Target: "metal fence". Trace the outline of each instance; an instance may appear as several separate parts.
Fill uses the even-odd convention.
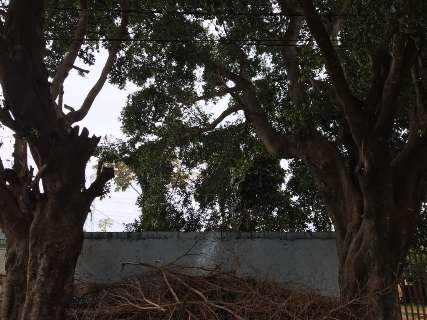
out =
[[[427,320],[427,248],[420,248],[422,249],[413,250],[409,253],[407,258],[399,286],[399,293],[401,306],[401,316],[402,320]]]

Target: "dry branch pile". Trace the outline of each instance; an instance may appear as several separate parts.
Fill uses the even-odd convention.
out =
[[[261,320],[307,320],[311,319],[322,320],[348,320],[353,319],[348,313],[345,306],[339,306],[336,302],[313,293],[285,289],[275,284],[264,282],[257,282],[251,279],[240,278],[230,273],[213,273],[202,275],[190,275],[177,271],[157,269],[138,278],[76,298],[75,302],[69,310],[69,319],[78,320],[145,320],[170,320],[174,319],[191,320],[230,320],[234,319]]]

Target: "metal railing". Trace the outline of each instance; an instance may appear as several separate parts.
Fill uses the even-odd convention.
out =
[[[420,248],[422,249],[413,250],[408,254],[399,286],[399,291],[401,315],[402,320],[427,320],[427,248]]]

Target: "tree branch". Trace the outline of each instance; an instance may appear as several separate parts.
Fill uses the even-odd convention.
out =
[[[19,130],[18,123],[17,125],[16,121],[12,118],[10,110],[6,101],[4,101],[5,106],[4,107],[0,107],[0,122],[4,125],[10,129],[15,132],[18,132]]]
[[[57,71],[52,81],[51,88],[50,88],[52,99],[55,101],[61,92],[63,84],[68,75],[70,70],[74,67],[75,60],[76,60],[80,49],[83,43],[85,34],[87,29],[89,14],[87,6],[87,0],[79,0],[79,20],[73,36],[73,41],[68,51],[65,55],[63,60],[59,66],[58,65]]]
[[[206,100],[210,100],[216,98],[221,98],[230,93],[235,92],[239,89],[235,87],[233,88],[225,87],[218,90],[205,94],[202,95],[193,99],[190,99],[185,101],[181,101],[179,102],[185,105],[191,105],[197,102]]]
[[[304,11],[306,20],[311,32],[313,35],[326,61],[326,66],[329,76],[330,76],[339,97],[342,103],[348,105],[353,106],[355,102],[347,81],[344,74],[339,58],[331,42],[329,36],[322,21],[313,4],[312,0],[301,0],[301,5]]]
[[[338,7],[336,12],[332,19],[331,23],[330,23],[328,28],[328,32],[330,39],[337,40],[339,32],[341,28],[344,21],[344,17],[351,7],[352,0],[340,0],[342,1],[337,1],[337,5]]]
[[[427,139],[426,135],[427,127],[427,88],[424,87],[424,78],[421,69],[422,65],[420,57],[417,62],[413,67],[411,71],[412,81],[416,97],[416,101],[415,108],[411,111],[410,116],[409,133],[408,140],[402,150],[393,161],[392,165],[399,170],[405,171],[410,168],[413,169],[422,166],[421,169],[423,169],[425,165],[420,159],[420,154],[415,155],[420,152],[419,149],[427,148]],[[410,165],[413,158],[418,163]]]
[[[342,108],[346,119],[349,125],[353,137],[358,145],[361,146],[364,136],[363,129],[365,123],[361,108],[360,103],[354,96],[351,91],[340,62],[338,55],[331,42],[328,34],[322,21],[313,4],[312,0],[301,0],[300,2],[308,25],[325,59],[327,72],[328,72],[337,94],[338,101]]]
[[[282,52],[285,58],[285,65],[287,70],[287,74],[289,82],[289,93],[290,97],[295,104],[298,104],[301,100],[304,94],[304,85],[301,79],[299,66],[298,59],[298,53],[296,44],[291,46],[287,45],[283,47]],[[291,41],[296,39],[303,25],[303,18],[300,16],[291,16],[289,24],[287,29],[283,37],[283,41],[286,43],[291,43]]]
[[[79,72],[86,74],[88,74],[90,71],[86,69],[84,69],[75,65],[74,65],[71,67]]]
[[[346,207],[347,204],[357,202],[357,190],[352,181],[351,176],[340,157],[336,146],[321,135],[313,130],[308,130],[303,134],[299,135],[285,134],[278,133],[270,123],[266,114],[258,98],[257,91],[252,82],[244,77],[242,73],[238,75],[230,71],[220,64],[214,64],[216,71],[222,76],[235,82],[237,86],[241,89],[241,94],[232,94],[233,98],[237,100],[244,112],[247,119],[254,127],[257,135],[269,153],[282,158],[290,159],[295,158],[302,159],[311,165],[313,171],[318,179],[319,185],[323,195],[328,202],[328,206],[331,207],[337,231],[340,237],[344,237],[346,230],[346,222],[349,218],[345,214],[357,214],[362,211],[355,213],[354,208],[350,208]],[[340,197],[336,196],[340,193]]]
[[[90,202],[92,202],[95,198],[103,195],[105,186],[108,182],[109,181],[114,178],[114,168],[110,167],[104,167],[103,163],[101,160],[98,164],[97,175],[95,180],[85,192]]]
[[[400,35],[394,51],[388,74],[385,80],[382,92],[382,98],[379,105],[379,109],[373,134],[378,137],[379,136],[390,135],[398,104],[397,100],[400,94],[400,90],[402,83],[402,79],[406,70],[410,69],[419,52],[416,47],[414,41],[409,39],[406,35]]]
[[[313,172],[316,177],[320,190],[328,205],[331,210],[336,229],[340,237],[344,237],[346,230],[346,221],[351,218],[345,215],[350,212],[354,213],[346,206],[350,203],[354,204],[357,200],[357,192],[347,168],[340,157],[336,146],[320,134],[312,130],[307,129],[304,133],[296,135],[286,134],[281,134],[275,131],[269,122],[266,115],[259,102],[253,90],[245,93],[241,99],[245,106],[245,115],[255,128],[257,135],[262,141],[267,150],[271,153],[283,158],[295,158],[302,159],[311,166]]]
[[[368,109],[371,110],[371,114],[375,114],[376,108],[382,97],[383,92],[384,84],[387,78],[388,72],[390,68],[391,58],[388,52],[384,47],[380,47],[371,58],[372,62],[373,75],[370,87],[365,103]]]
[[[116,59],[118,53],[120,49],[121,41],[117,40],[112,42],[110,47],[108,51],[108,57],[105,63],[102,71],[97,81],[87,95],[80,109],[73,112],[68,113],[65,117],[67,122],[70,124],[83,120],[89,111],[92,106],[94,101],[98,95],[105,83]],[[128,0],[122,0],[121,3],[121,23],[116,35],[114,38],[117,39],[121,39],[127,36],[127,31],[129,15],[128,6]]]
[[[211,123],[204,127],[195,127],[187,128],[186,131],[188,131],[184,136],[185,138],[201,134],[210,131],[214,129],[226,118],[232,114],[240,110],[242,110],[243,109],[237,106],[235,106],[226,109],[213,121]]]

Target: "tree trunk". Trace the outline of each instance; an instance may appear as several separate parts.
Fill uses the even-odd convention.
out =
[[[6,266],[5,264],[6,274],[6,280],[5,278],[2,306],[2,315],[1,319],[6,320],[19,320],[21,316],[23,307],[25,302],[27,281],[26,273],[27,275],[28,249],[28,238],[15,238],[9,237],[7,243]]]
[[[357,230],[352,236],[348,236],[343,243],[336,243],[342,250],[338,250],[340,263],[339,270],[339,278],[340,294],[342,303],[347,304],[358,319],[371,320],[400,320],[397,286],[397,281],[399,276],[400,262],[405,253],[401,246],[394,245],[392,241],[387,241],[388,237],[381,230],[377,223],[369,219],[364,219]]]
[[[81,208],[73,208],[67,202],[53,201],[53,206],[47,206],[46,212],[40,215],[40,219],[33,222],[30,234],[30,254],[28,262],[28,279],[25,304],[21,320],[38,320],[42,319],[57,320],[63,320],[65,316],[64,311],[69,301],[69,289],[72,284],[75,268],[82,246],[84,237],[83,228],[84,221],[80,218],[85,215],[87,211],[82,214]]]

